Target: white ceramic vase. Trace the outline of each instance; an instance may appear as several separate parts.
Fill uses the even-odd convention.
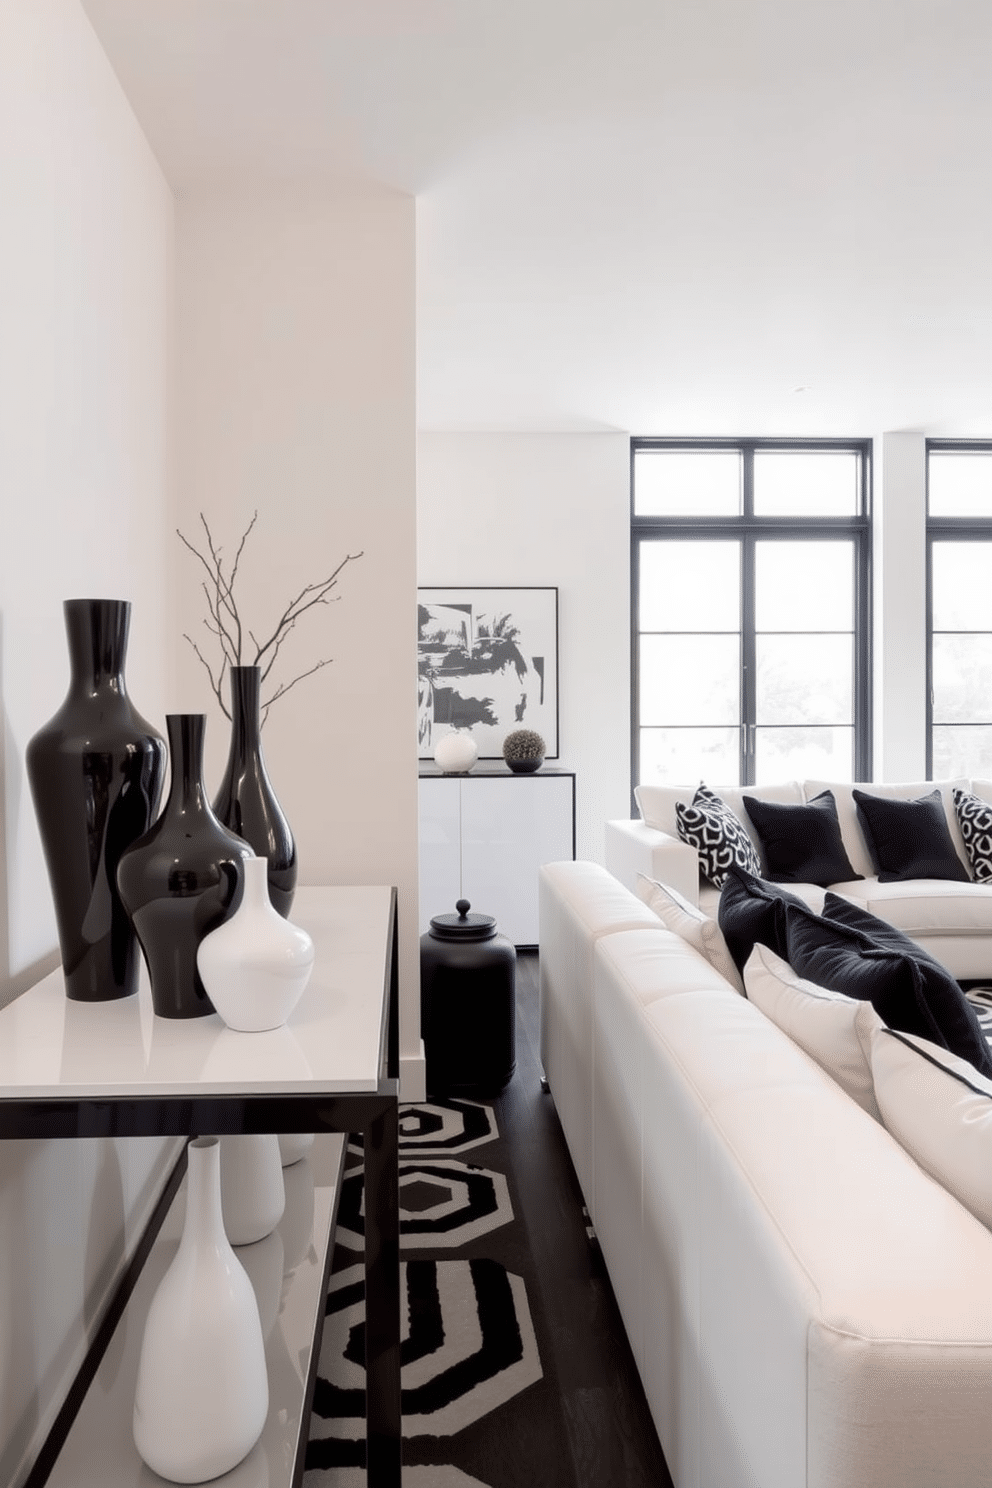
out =
[[[133,1418],[134,1442],[143,1461],[160,1476],[181,1483],[202,1483],[230,1470],[246,1456],[261,1434],[268,1411],[268,1383],[259,1310],[250,1280],[230,1246],[222,1221],[218,1138],[201,1136],[189,1145],[186,1219],[179,1248],[151,1303],[140,1350]]]
[[[282,1166],[286,1167],[296,1163],[303,1158],[313,1145],[314,1139],[314,1133],[289,1133],[279,1135],[278,1139]]]
[[[460,730],[454,730],[440,737],[434,751],[435,762],[445,774],[457,774],[469,772],[478,758],[478,748],[471,735]]]
[[[265,1031],[284,1025],[302,994],[313,968],[314,948],[310,935],[281,916],[272,906],[268,892],[267,859],[256,857],[244,861],[245,879],[243,897],[236,912],[201,941],[197,953],[197,967],[214,1007],[230,1028],[242,1031]]]
[[[285,1191],[278,1137],[274,1135],[226,1135],[220,1139],[220,1174],[223,1220],[226,1233],[232,1246],[252,1244],[270,1234],[281,1219],[285,1206]]]

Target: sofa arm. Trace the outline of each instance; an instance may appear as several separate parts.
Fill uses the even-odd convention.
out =
[[[612,874],[635,893],[639,873],[668,884],[696,906],[699,902],[699,866],[698,853],[694,847],[671,835],[635,819],[607,821],[605,833],[606,865]]]

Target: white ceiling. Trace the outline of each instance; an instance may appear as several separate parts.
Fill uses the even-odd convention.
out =
[[[992,436],[992,194],[988,182],[992,143],[992,4],[984,0],[148,0],[82,0],[169,181],[179,192],[266,189],[277,183],[324,191],[398,191],[418,197],[418,410],[423,428],[628,430],[635,433],[856,434],[917,427],[935,435]]]

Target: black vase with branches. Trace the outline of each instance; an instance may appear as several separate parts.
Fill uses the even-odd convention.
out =
[[[228,564],[202,512],[199,517],[206,541],[203,552],[179,531],[180,539],[206,572],[202,585],[208,612],[204,625],[219,648],[220,660],[212,663],[191,635],[185,636],[206,671],[223,713],[231,720],[231,744],[225,774],[212,808],[222,824],[249,843],[256,855],[267,857],[270,900],[283,916],[289,915],[297,878],[297,854],[293,835],[269,780],[261,748],[261,731],[271,706],[299,682],[331,664],[326,656],[287,681],[269,680],[284,644],[307,613],[340,597],[333,593],[345,567],[364,555],[348,553],[325,578],[305,586],[288,602],[271,632],[261,639],[243,622],[235,592],[239,569],[247,540],[257,520],[257,511],[239,540],[232,560]],[[228,674],[230,678],[230,709],[225,694]]]
[[[294,837],[269,780],[262,751],[260,697],[261,667],[255,666],[229,666],[231,694],[231,740],[226,770],[212,809],[221,823],[248,843],[256,854],[268,859],[267,879],[271,904],[281,915],[288,917],[294,896],[297,877],[297,855]]]

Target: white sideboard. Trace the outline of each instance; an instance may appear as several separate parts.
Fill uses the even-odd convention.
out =
[[[433,916],[453,911],[458,898],[468,898],[474,911],[495,916],[499,930],[519,948],[538,944],[538,870],[543,863],[575,858],[575,775],[546,767],[532,774],[514,774],[502,764],[489,768],[479,764],[471,774],[445,776],[435,769],[422,768],[419,786],[420,930],[425,933]]]

